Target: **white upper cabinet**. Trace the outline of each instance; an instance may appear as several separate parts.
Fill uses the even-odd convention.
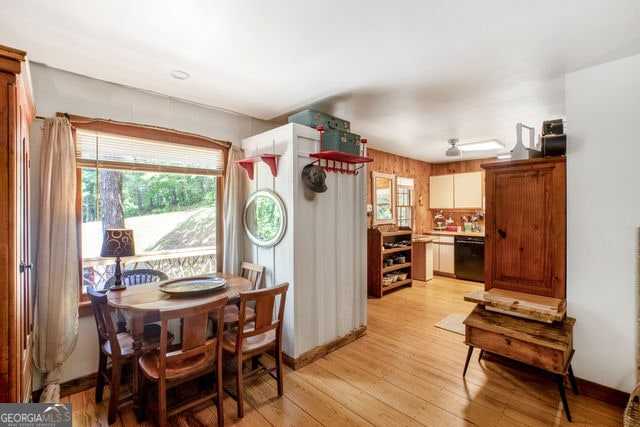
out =
[[[432,209],[452,209],[454,206],[454,182],[453,175],[438,175],[429,177],[430,186],[429,187],[430,203],[429,207]]]
[[[482,206],[482,172],[472,172],[468,173],[453,174],[454,204],[454,208],[467,208],[480,209]]]
[[[466,173],[430,176],[430,205],[430,209],[482,209],[482,172],[471,172]]]

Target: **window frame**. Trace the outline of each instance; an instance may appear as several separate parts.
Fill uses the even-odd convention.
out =
[[[231,143],[202,136],[159,127],[121,122],[105,119],[86,117],[64,113],[57,113],[57,117],[64,116],[70,120],[72,127],[72,133],[75,144],[76,136],[76,129],[80,129],[135,138],[162,141],[193,146],[218,149],[222,151],[222,168],[221,173],[216,180],[216,192],[218,196],[216,206],[216,230],[224,230],[224,221],[223,214],[225,179],[226,172],[228,165],[228,153]],[[77,217],[76,226],[78,231],[79,265],[79,286],[82,287],[82,262],[82,185],[76,185],[76,213]],[[216,265],[223,265],[224,232],[217,234],[216,243]],[[81,316],[91,315],[91,309],[89,300],[80,288],[79,297],[79,310]],[[82,167],[76,167],[76,181],[81,183],[82,175]]]
[[[415,222],[415,179],[411,178],[397,176],[396,179],[396,219],[396,225],[401,226],[400,222],[405,220],[401,219],[400,210],[402,208],[408,208],[410,217],[410,226],[412,230],[414,230]],[[408,190],[409,200],[409,205],[401,205],[399,201],[403,198],[399,196],[401,190]],[[407,181],[411,181],[411,185],[404,184]]]

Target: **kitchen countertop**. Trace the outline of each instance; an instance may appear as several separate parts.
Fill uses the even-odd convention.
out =
[[[485,237],[485,235],[484,231],[482,232],[466,232],[464,231],[458,232],[442,230],[428,230],[430,231],[426,231],[426,233],[434,235],[439,235],[462,236],[468,236],[481,237]]]
[[[431,236],[427,235],[417,235],[412,238],[412,242],[415,243],[428,243],[438,239],[438,237]]]

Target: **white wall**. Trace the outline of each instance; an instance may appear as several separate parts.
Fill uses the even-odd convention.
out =
[[[326,182],[328,188],[326,192],[316,194],[314,200],[305,199],[301,173],[304,166],[314,161],[308,154],[319,150],[319,133],[312,128],[296,124],[289,124],[244,140],[243,147],[247,156],[265,153],[279,154],[277,176],[273,177],[265,164],[256,163],[254,180],[248,182],[247,191],[266,188],[276,192],[283,200],[287,213],[287,230],[281,242],[272,248],[261,248],[251,245],[246,252],[252,261],[266,266],[267,286],[287,281],[290,285],[286,300],[283,342],[283,351],[294,359],[317,347],[346,336],[367,323],[366,246],[366,171],[356,175],[328,172]]]
[[[103,118],[125,122],[159,126],[231,142],[239,146],[242,139],[275,127],[273,123],[198,105],[93,79],[31,63],[31,73],[37,116],[52,117],[58,112],[63,112],[90,117]],[[62,368],[62,382],[81,377],[96,371],[98,354],[97,335],[93,316],[79,319],[79,334],[76,348]],[[38,219],[40,202],[39,180],[40,150],[43,120],[35,120],[31,128],[31,191],[32,257],[35,264],[37,258]],[[41,378],[36,374],[34,380],[34,389],[41,388]]]
[[[576,376],[600,384],[630,393],[637,382],[636,371],[638,280],[638,228],[640,224],[640,128],[640,55],[571,73],[566,76],[567,156],[567,290],[568,315],[576,318],[573,367]]]

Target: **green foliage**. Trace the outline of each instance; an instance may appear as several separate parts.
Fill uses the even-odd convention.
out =
[[[122,198],[125,218],[171,212],[183,211],[201,207],[214,206],[217,200],[216,193],[216,178],[209,176],[200,176],[177,174],[134,172],[123,172],[124,181]],[[82,169],[82,178],[83,222],[89,222],[98,220],[96,202],[96,171],[92,169]]]
[[[277,233],[280,227],[282,220],[282,218],[276,204],[272,200],[262,197],[256,198],[256,235],[260,237],[264,240],[271,240]]]

